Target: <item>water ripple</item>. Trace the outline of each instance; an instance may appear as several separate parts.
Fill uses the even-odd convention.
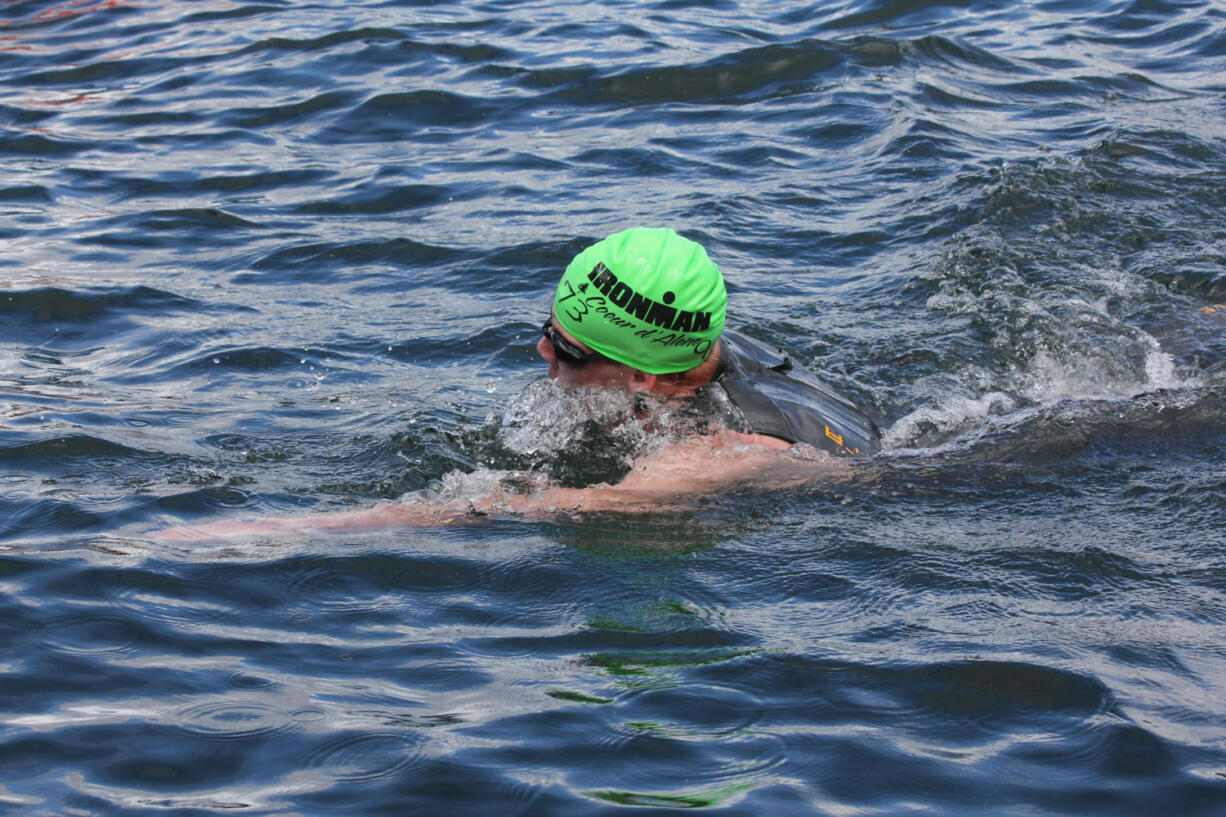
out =
[[[1223,797],[1223,551],[1226,246],[1221,92],[1226,16],[1209,0],[1062,2],[855,0],[839,4],[546,2],[149,3],[27,0],[0,8],[0,270],[0,623],[1,804],[21,813],[227,812],[604,814],[619,808],[718,808],[733,814],[1218,814]],[[671,225],[706,244],[728,278],[732,325],[790,350],[891,427],[883,456],[808,488],[747,485],[672,514],[548,520],[469,520],[454,529],[310,534],[182,545],[147,538],[149,529],[198,520],[348,510],[416,491],[466,498],[529,486],[517,469],[551,465],[559,481],[620,474],[626,453],[582,445],[608,415],[535,385],[508,412],[507,401],[542,374],[534,350],[557,271],[593,239],[634,223]]]

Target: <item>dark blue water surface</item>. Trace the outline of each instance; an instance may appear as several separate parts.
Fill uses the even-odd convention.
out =
[[[22,2],[0,8],[0,810],[17,814],[661,814],[696,808],[732,815],[1226,815],[1226,344],[1226,288],[1226,9],[1211,0],[712,2],[149,0]],[[633,224],[668,225],[705,244],[729,279],[731,325],[787,349],[881,419],[887,450],[869,463],[802,487],[734,489],[687,513],[488,520],[452,527],[177,543],[149,537],[162,526],[366,507],[407,494],[465,498],[531,469],[581,482],[621,463],[625,450],[559,459],[560,414],[519,395],[544,372],[533,348],[560,269],[586,243]]]

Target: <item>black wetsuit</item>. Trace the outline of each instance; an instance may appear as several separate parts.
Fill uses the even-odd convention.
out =
[[[727,329],[722,335],[722,349],[719,367],[712,381],[721,388],[736,411],[724,420],[735,430],[773,436],[791,443],[804,442],[837,456],[871,455],[880,450],[880,433],[874,422],[851,402],[833,392],[829,387],[797,365],[784,353],[758,341]]]

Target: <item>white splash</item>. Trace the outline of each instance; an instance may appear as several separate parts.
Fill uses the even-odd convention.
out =
[[[1015,409],[1018,404],[1014,398],[1003,392],[996,391],[980,396],[960,396],[950,397],[911,412],[894,423],[883,435],[883,448],[896,450],[915,446],[922,438],[935,436],[945,438],[961,430],[982,426],[984,421],[991,416],[1004,414]]]
[[[645,434],[642,424],[636,421],[635,396],[627,392],[613,389],[569,389],[546,377],[530,384],[511,401],[503,413],[497,434],[501,444],[511,451],[527,455],[555,453],[581,442],[586,431],[593,422],[606,429],[615,440],[624,443],[639,443]]]

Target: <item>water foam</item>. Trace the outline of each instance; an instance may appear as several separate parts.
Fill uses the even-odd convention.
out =
[[[476,465],[472,471],[452,470],[417,494],[422,500],[459,506],[468,503],[496,506],[512,496],[536,493],[555,486],[578,487],[619,481],[630,469],[635,460],[679,438],[684,433],[682,411],[653,396],[605,388],[568,389],[546,376],[530,383],[507,403],[501,414],[488,416],[480,429],[469,437]]]
[[[636,417],[636,404],[642,400],[629,392],[613,389],[569,389],[548,378],[541,378],[530,384],[508,403],[497,426],[496,435],[499,443],[509,450],[524,455],[554,454],[581,445],[596,427],[603,429],[622,447],[636,450],[646,438],[645,426]]]
[[[918,382],[919,405],[896,422],[885,437],[890,449],[944,446],[1014,423],[1057,404],[1128,400],[1150,392],[1202,387],[1201,374],[1175,356],[1179,345],[1165,330],[1182,327],[1178,304],[1120,249],[1120,235],[1146,241],[1149,254],[1161,251],[1162,234],[1154,231],[1152,212],[1119,195],[1118,168],[1092,153],[1087,157],[1002,166],[984,192],[984,219],[950,241],[939,258],[918,277],[935,285],[925,307],[940,319],[932,343],[946,350],[947,367]],[[966,349],[982,350],[966,361]]]

